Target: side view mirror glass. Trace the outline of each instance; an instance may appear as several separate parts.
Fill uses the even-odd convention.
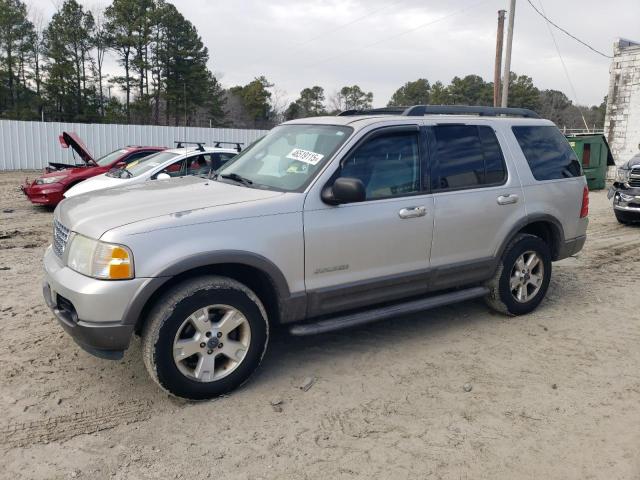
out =
[[[336,205],[346,203],[352,203],[366,201],[366,191],[363,183],[360,179],[347,177],[338,177],[331,186],[327,186],[322,192],[321,197],[324,202],[332,205]]]

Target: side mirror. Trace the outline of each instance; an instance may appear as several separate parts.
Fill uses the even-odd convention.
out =
[[[366,201],[366,191],[363,183],[360,179],[345,177],[340,177],[335,180],[332,186],[327,186],[322,192],[321,197],[324,202],[332,205],[336,205],[346,203],[352,203]]]
[[[163,173],[159,173],[156,177],[157,180],[164,180],[171,179],[171,176],[166,173],[162,172]]]

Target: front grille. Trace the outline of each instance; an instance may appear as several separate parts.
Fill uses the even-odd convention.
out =
[[[636,168],[635,168],[633,169],[632,169],[629,175],[629,180],[628,182],[630,187],[640,187],[640,169]]]
[[[66,247],[70,232],[70,230],[65,227],[56,219],[54,219],[53,240],[53,249],[55,253],[58,257],[62,257],[64,253]]]

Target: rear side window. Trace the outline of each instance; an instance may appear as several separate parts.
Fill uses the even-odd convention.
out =
[[[433,134],[434,142],[431,158],[433,182],[433,190],[450,190],[470,188],[475,188],[503,183],[506,178],[506,170],[503,156],[498,142],[492,129],[487,126],[463,125],[439,125],[433,127]]]
[[[573,150],[567,140],[555,126],[513,126],[512,130],[523,152],[535,179],[539,181],[577,177],[582,175],[580,164]]]

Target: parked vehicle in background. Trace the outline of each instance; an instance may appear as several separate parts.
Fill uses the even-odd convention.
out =
[[[55,206],[63,199],[63,195],[67,190],[88,178],[105,173],[114,168],[121,168],[144,157],[165,149],[164,147],[142,146],[129,146],[116,150],[96,159],[91,154],[78,135],[73,132],[63,132],[59,139],[63,148],[71,148],[75,157],[77,153],[76,166],[62,163],[50,163],[44,174],[31,182],[27,179],[20,188],[33,204],[51,206]]]
[[[64,329],[87,351],[103,358],[121,358],[134,333],[141,333],[143,360],[152,378],[169,393],[197,400],[223,394],[241,385],[258,366],[268,345],[270,326],[285,323],[295,335],[315,334],[483,296],[490,307],[508,315],[524,315],[537,307],[546,295],[553,262],[579,252],[587,238],[588,188],[575,154],[555,124],[526,109],[420,106],[347,112],[339,116],[306,118],[283,123],[220,169],[211,179],[188,177],[179,182],[149,182],[126,189],[112,189],[66,200],[55,210],[53,244],[45,253],[44,298]]]
[[[633,157],[618,168],[615,180],[608,193],[608,199],[613,198],[613,205],[614,213],[619,223],[626,224],[640,222],[640,152]]]
[[[63,195],[67,198],[103,189],[119,187],[141,183],[150,180],[159,180],[192,175],[207,176],[212,172],[220,168],[237,154],[237,150],[228,148],[205,147],[202,143],[197,143],[198,147],[178,148],[165,150],[130,163],[122,168],[112,170],[84,181],[71,188]]]

